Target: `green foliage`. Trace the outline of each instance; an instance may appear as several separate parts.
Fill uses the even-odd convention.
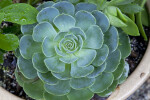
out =
[[[27,4],[21,3],[17,3],[19,4],[13,4],[8,6],[1,9],[0,10],[0,16],[3,16],[3,18],[0,18],[1,19],[3,19],[3,21],[7,21],[15,23],[22,25],[28,24],[32,24],[37,22],[36,20],[36,16],[38,12],[35,8]]]
[[[1,45],[0,43],[0,48],[7,51],[15,50],[18,46],[19,45],[19,41],[18,37],[13,34],[0,34],[0,41]]]
[[[0,9],[1,9],[12,4],[12,0],[1,0],[0,3]]]
[[[98,10],[95,4],[87,3],[79,3],[74,5],[67,1],[62,1],[55,3],[51,1],[42,4],[37,7],[39,12],[36,17],[38,23],[27,25],[21,25],[21,31],[23,35],[20,40],[20,44],[19,49],[16,50],[16,54],[18,57],[18,67],[19,67],[16,71],[16,77],[18,82],[29,96],[35,99],[42,99],[49,100],[50,97],[54,100],[75,100],[79,99],[86,100],[90,100],[95,93],[102,96],[107,96],[115,89],[117,85],[125,80],[127,76],[129,66],[125,66],[125,59],[129,54],[131,49],[130,48],[129,37],[122,30],[126,31],[125,27],[130,24],[135,27],[129,19],[121,12],[119,8],[112,6],[108,6],[114,8],[105,8],[106,14],[118,18],[121,22],[125,24],[124,27],[118,29],[112,25],[111,20],[102,12]],[[101,5],[107,1],[101,0]],[[130,33],[133,30],[129,30]],[[136,35],[133,31],[133,34]],[[88,1],[92,2],[91,0]]]

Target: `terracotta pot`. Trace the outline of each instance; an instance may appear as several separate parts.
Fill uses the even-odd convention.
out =
[[[118,87],[110,96],[107,100],[124,100],[137,90],[145,81],[150,75],[150,40],[146,51],[143,58],[140,63],[135,70],[127,79],[124,83],[119,86]],[[22,99],[16,96],[5,90],[1,87],[0,88],[0,100],[25,100],[23,99]],[[149,14],[150,12],[150,0],[148,0],[147,3],[149,10]]]

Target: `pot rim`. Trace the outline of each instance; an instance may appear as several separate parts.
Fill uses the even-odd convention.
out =
[[[124,83],[117,87],[115,91],[111,94],[107,100],[124,100],[137,90],[146,80],[150,75],[150,60],[149,62],[150,56],[150,41],[149,42],[147,49],[141,61],[137,67],[127,79]],[[22,99],[11,93],[1,87],[0,88],[0,100],[25,100],[23,99]],[[150,14],[150,6],[149,7],[148,5],[150,5],[150,1],[150,0],[148,0],[147,3],[147,7],[148,7],[149,11]],[[149,39],[150,40],[150,37]]]

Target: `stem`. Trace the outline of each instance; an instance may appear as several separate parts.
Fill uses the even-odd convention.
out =
[[[147,0],[143,0],[140,6],[143,7],[144,7],[145,4]]]
[[[141,13],[142,12],[136,14],[136,22],[140,32],[145,41],[149,40],[148,39],[143,28],[141,18]]]
[[[32,3],[32,5],[34,5],[41,1],[42,0],[34,0]]]
[[[135,15],[133,14],[128,14],[129,18],[134,22],[135,22]]]

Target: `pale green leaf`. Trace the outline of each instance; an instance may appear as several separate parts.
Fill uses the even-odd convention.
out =
[[[69,100],[89,100],[94,96],[94,92],[93,94],[89,89],[75,90],[73,88],[67,96]]]
[[[67,96],[57,96],[47,93],[49,92],[44,92],[44,99],[47,100],[51,100],[49,99],[54,100],[68,100]]]
[[[96,76],[96,80],[94,84],[89,88],[92,92],[97,93],[103,92],[105,90],[110,86],[111,86],[111,85],[113,82],[114,78],[112,73],[104,73],[106,72],[102,73],[103,74],[97,77]]]
[[[79,3],[75,6],[76,12],[81,11],[79,10],[83,10],[86,11],[91,12],[97,9],[97,6],[95,4],[89,3],[81,3],[83,2]]]

